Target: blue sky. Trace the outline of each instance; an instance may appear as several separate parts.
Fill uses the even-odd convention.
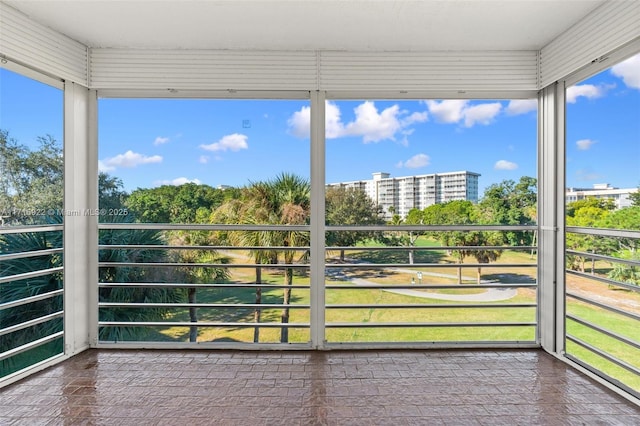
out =
[[[101,170],[121,178],[127,190],[189,181],[211,185],[244,185],[252,181],[268,179],[283,171],[309,177],[309,102],[298,100],[182,100],[157,99],[100,99],[99,104],[99,160]],[[480,195],[488,185],[507,179],[517,180],[522,176],[536,176],[536,136],[537,130],[535,100],[443,100],[380,101],[363,99],[358,101],[331,100],[327,106],[326,181],[333,182],[369,179],[373,172],[383,171],[398,176],[465,170],[480,173]],[[640,183],[640,54],[567,90],[567,186],[590,187],[595,183],[609,183],[618,187],[637,187]],[[0,127],[22,143],[33,145],[37,136],[48,134],[62,140],[62,96],[60,91],[3,70],[0,75]]]

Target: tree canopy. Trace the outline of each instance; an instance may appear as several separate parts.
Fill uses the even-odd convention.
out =
[[[63,209],[63,166],[62,145],[49,135],[37,138],[38,148],[33,150],[10,137],[8,132],[0,129],[0,215],[6,216],[5,221],[16,223],[41,223],[46,222],[45,214],[33,214],[40,212],[46,212],[51,209]]]
[[[127,206],[141,222],[152,223],[194,223],[198,217],[198,211],[202,210],[209,213],[217,208],[227,199],[237,196],[237,191],[233,189],[217,189],[206,185],[191,183],[187,183],[179,186],[165,185],[155,188],[138,188],[129,195],[126,201]]]
[[[381,209],[362,191],[354,188],[336,187],[330,187],[326,190],[325,213],[325,221],[327,225],[381,225],[385,223]],[[326,233],[326,244],[329,246],[354,246],[368,239],[375,238],[380,233],[374,232],[350,231],[331,231]],[[344,260],[344,251],[340,251],[341,260]]]

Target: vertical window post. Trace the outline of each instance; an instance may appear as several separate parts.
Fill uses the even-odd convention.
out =
[[[325,228],[325,93],[320,91],[314,91],[310,93],[311,109],[311,223],[310,252],[311,256],[310,275],[310,309],[311,343],[313,348],[320,349],[324,346],[325,336]]]
[[[539,294],[539,340],[543,348],[551,353],[560,354],[564,351],[564,215],[565,207],[565,109],[564,82],[559,82],[543,89],[539,96],[539,166],[538,204],[539,266],[538,270]]]

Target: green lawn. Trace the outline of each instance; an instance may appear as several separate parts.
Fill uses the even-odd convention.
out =
[[[630,318],[579,302],[572,301],[567,304],[567,313],[633,340],[640,343],[640,328],[637,321]],[[640,350],[574,321],[568,318],[566,325],[568,334],[580,339],[633,366],[640,369]],[[610,376],[622,382],[640,392],[640,377],[600,356],[568,340],[566,352],[604,372]]]

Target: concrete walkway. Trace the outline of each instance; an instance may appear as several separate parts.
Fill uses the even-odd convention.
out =
[[[477,302],[494,302],[507,300],[517,296],[517,288],[490,288],[481,293],[469,294],[445,294],[426,290],[396,289],[385,289],[382,291],[403,295],[415,297],[434,299],[452,301]],[[349,280],[356,285],[366,285],[371,286],[382,285],[370,281],[358,278]],[[426,275],[431,274],[423,272]],[[441,276],[446,274],[437,274]],[[403,270],[405,273],[407,270]]]
[[[474,302],[496,302],[511,299],[517,295],[517,288],[508,288],[490,288],[481,293],[471,294],[447,294],[424,290],[398,289],[383,289],[387,292],[414,297],[453,301]],[[371,286],[382,285],[377,283],[358,278],[351,279],[338,269],[333,269],[329,275],[333,275],[347,281],[351,281],[354,285],[366,285]],[[456,279],[457,275],[419,271],[426,276],[431,276]],[[418,271],[404,268],[392,268],[391,271],[416,275]],[[496,281],[490,281],[482,280],[480,284],[488,284]],[[358,261],[354,259],[348,259],[356,264]],[[462,277],[466,280],[471,280],[473,279]]]

